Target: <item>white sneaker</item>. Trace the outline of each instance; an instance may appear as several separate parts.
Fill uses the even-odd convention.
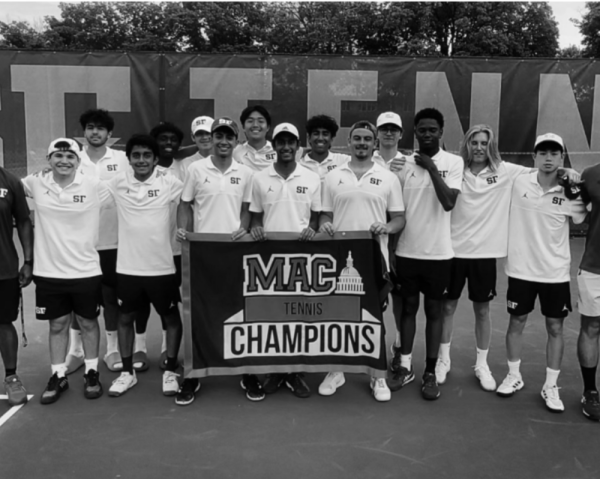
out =
[[[320,395],[327,396],[333,395],[337,389],[345,384],[345,378],[344,373],[338,372],[331,372],[330,374],[329,372],[320,385],[318,390]]]
[[[564,412],[564,405],[559,396],[559,389],[556,385],[554,386],[545,388],[541,390],[541,395],[545,402],[548,409],[554,412]]]
[[[180,375],[176,373],[171,371],[164,371],[162,381],[162,391],[165,396],[172,396],[176,395],[179,390],[179,384],[177,379]]]
[[[496,381],[493,377],[488,365],[485,364],[480,366],[475,366],[475,376],[479,381],[482,388],[486,391],[495,391],[497,387]]]
[[[122,372],[119,377],[114,380],[108,391],[108,395],[114,397],[118,397],[122,395],[130,389],[137,384],[137,380],[135,370],[133,374],[131,374],[128,372]]]
[[[524,383],[520,374],[516,375],[509,373],[503,381],[501,385],[497,388],[496,393],[500,396],[505,397],[509,397],[513,395],[524,387]]]
[[[385,378],[377,378],[371,377],[370,386],[375,399],[380,402],[389,401],[391,398],[391,392],[386,383]]]
[[[449,358],[446,360],[442,358],[438,358],[435,369],[436,380],[439,385],[444,384],[447,378],[447,376],[451,369],[451,361]]]

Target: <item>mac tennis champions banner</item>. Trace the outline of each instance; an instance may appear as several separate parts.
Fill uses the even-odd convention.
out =
[[[333,240],[327,235],[317,235],[314,241],[300,242],[295,234],[269,234],[269,240],[262,242],[251,241],[250,237],[234,242],[226,235],[187,234],[191,241],[185,242],[183,270],[185,369],[185,377],[202,377],[214,375],[238,375],[244,373],[343,371],[385,377],[386,368],[385,339],[381,302],[386,286],[379,243],[368,232],[338,233]]]

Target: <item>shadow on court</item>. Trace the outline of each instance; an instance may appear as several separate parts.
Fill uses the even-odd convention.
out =
[[[333,397],[320,397],[316,391],[324,373],[306,376],[314,395],[306,400],[296,398],[285,388],[257,403],[247,401],[236,377],[205,378],[194,404],[182,408],[161,393],[161,372],[158,367],[160,336],[159,320],[154,313],[149,326],[148,347],[151,369],[138,375],[139,384],[119,399],[106,396],[110,382],[118,375],[99,367],[106,395],[94,401],[83,398],[83,369],[69,376],[70,388],[54,405],[42,406],[38,400],[50,375],[46,325],[34,319],[34,288],[25,291],[26,318],[29,347],[20,350],[19,373],[33,400],[0,427],[0,478],[239,478],[499,478],[600,478],[600,424],[585,419],[580,410],[581,380],[575,348],[580,318],[575,311],[565,322],[566,347],[559,383],[566,411],[557,415],[546,410],[540,392],[545,376],[545,326],[539,311],[532,314],[525,333],[522,372],[526,388],[507,400],[481,390],[473,373],[475,350],[472,310],[465,293],[457,311],[452,352],[452,368],[439,400],[428,403],[421,398],[419,379],[394,394],[389,403],[378,403],[371,397],[367,375],[346,375],[347,382]],[[498,296],[492,305],[493,333],[489,364],[498,384],[507,373],[504,340],[508,317],[505,309],[506,279],[501,261],[499,265]],[[421,376],[424,361],[423,338],[424,321],[421,313],[414,354],[417,378]],[[584,239],[571,240],[574,266],[580,262]],[[390,309],[386,314],[388,345],[393,341],[393,320]],[[576,282],[572,275],[572,293],[574,308],[576,301]],[[0,401],[0,416],[10,409],[5,401]]]

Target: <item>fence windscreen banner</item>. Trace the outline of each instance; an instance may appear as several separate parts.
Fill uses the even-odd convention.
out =
[[[395,111],[401,115],[405,127],[400,148],[410,150],[415,148],[413,120],[416,111],[425,107],[437,107],[445,115],[444,144],[448,151],[457,151],[465,131],[472,125],[486,123],[498,133],[501,153],[506,160],[531,165],[531,153],[536,135],[547,132],[557,133],[565,139],[569,164],[579,170],[596,163],[600,145],[600,100],[595,93],[600,71],[600,63],[593,60],[535,59],[437,58],[306,56],[211,55],[144,53],[95,53],[16,51],[0,51],[0,164],[20,176],[41,168],[49,141],[63,135],[83,140],[78,118],[85,109],[97,107],[111,111],[117,123],[110,143],[123,146],[130,134],[148,131],[160,121],[172,121],[187,133],[194,118],[201,115],[239,117],[241,110],[249,104],[261,104],[270,111],[274,123],[291,122],[302,130],[307,119],[314,114],[324,113],[335,117],[342,127],[335,141],[336,148],[344,149],[349,126],[361,119],[374,121],[382,111]]]
[[[249,237],[233,242],[228,235],[187,234],[190,241],[184,243],[183,278],[185,377],[196,377],[283,372],[325,372],[336,371],[369,374],[376,377],[386,377],[385,334],[381,304],[388,291],[379,243],[367,232],[337,233],[333,239],[326,235],[317,235],[313,241],[299,242],[298,235],[269,233],[268,241],[254,242]]]

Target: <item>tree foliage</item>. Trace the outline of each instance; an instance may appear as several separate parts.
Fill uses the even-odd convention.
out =
[[[596,57],[600,56],[600,3],[596,2],[586,2],[585,6],[587,10],[582,16],[581,20],[573,22],[579,27],[580,32],[583,37],[582,43],[583,47],[583,56],[590,57]]]

